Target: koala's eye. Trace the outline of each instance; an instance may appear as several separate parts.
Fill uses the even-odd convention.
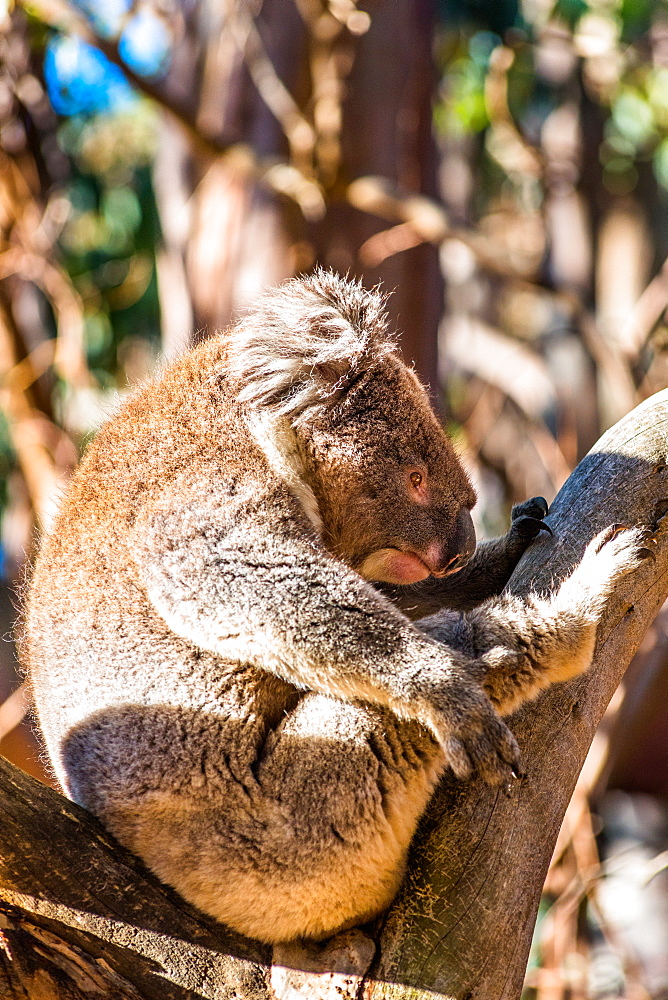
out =
[[[414,503],[422,505],[429,505],[430,501],[430,497],[428,485],[428,476],[427,472],[414,466],[405,470],[404,488],[409,500]]]

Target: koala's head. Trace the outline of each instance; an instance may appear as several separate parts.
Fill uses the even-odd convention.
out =
[[[369,580],[406,584],[434,575],[445,575],[460,569],[476,547],[470,511],[477,498],[448,438],[440,427],[419,381],[401,360],[394,342],[388,335],[383,298],[353,283],[321,270],[309,278],[291,282],[265,298],[255,312],[232,332],[231,370],[240,384],[239,398],[253,409],[272,414],[277,424],[291,426],[301,473],[317,500],[323,543],[337,556]]]

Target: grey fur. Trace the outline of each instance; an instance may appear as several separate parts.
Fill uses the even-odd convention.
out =
[[[396,353],[395,341],[388,334],[386,313],[381,297],[368,291],[359,282],[349,281],[343,284],[333,273],[319,270],[313,276],[287,283],[278,297],[272,291],[262,297],[251,315],[237,324],[230,334],[230,372],[240,383],[239,400],[269,408],[277,414],[293,418],[312,405],[325,401],[360,369],[376,363],[389,353]]]
[[[74,477],[57,521],[42,543],[28,602],[25,648],[42,729],[56,773],[68,795],[100,816],[110,830],[189,900],[241,932],[270,941],[324,936],[374,916],[389,903],[401,880],[408,844],[438,778],[448,763],[463,778],[476,768],[492,782],[506,781],[519,763],[516,743],[491,703],[504,713],[549,683],[587,668],[604,593],[637,562],[641,538],[630,531],[601,541],[552,601],[492,598],[464,617],[446,611],[415,626],[372,582],[404,592],[430,572],[443,575],[470,551],[473,491],[416,378],[401,362],[385,329],[382,298],[325,272],[274,291],[230,333],[213,339],[179,360],[126,404],[98,435]],[[486,545],[462,573],[458,607],[488,598],[502,587],[545,510],[539,506],[527,533],[517,519],[506,538]],[[445,576],[425,595],[429,606],[457,590],[457,576]]]

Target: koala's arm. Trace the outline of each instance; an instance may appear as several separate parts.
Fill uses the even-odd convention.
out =
[[[174,634],[196,645],[230,659],[272,671],[295,686],[346,700],[364,700],[392,708],[399,716],[418,720],[431,729],[456,773],[465,777],[476,766],[489,781],[507,780],[517,761],[517,745],[482,690],[462,666],[465,657],[429,638],[355,573],[333,558],[286,508],[286,501],[260,503],[228,523],[213,497],[187,504],[182,496],[178,505],[164,504],[136,529],[134,554],[148,599]]]
[[[525,550],[542,530],[551,530],[543,521],[548,512],[547,502],[541,497],[535,497],[513,507],[509,532],[502,537],[480,543],[469,561],[461,570],[445,578],[431,577],[417,584],[402,586],[387,584],[375,585],[414,622],[443,608],[459,611],[468,611],[502,591]]]
[[[649,553],[646,548],[647,532],[640,529],[619,530],[613,526],[598,535],[588,546],[579,565],[550,597],[532,594],[521,598],[508,593],[489,600],[469,613],[442,612],[418,622],[418,627],[431,637],[467,655],[468,667],[479,681],[500,714],[507,715],[552,683],[570,679],[587,669],[593,656],[597,626],[606,604],[619,579],[636,568]]]

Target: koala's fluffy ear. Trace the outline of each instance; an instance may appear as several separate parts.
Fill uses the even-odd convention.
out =
[[[372,367],[397,348],[387,331],[384,297],[321,269],[308,278],[291,281],[261,300],[251,314],[241,320],[229,333],[230,349],[229,372],[239,385],[238,400],[294,419],[308,407],[321,403],[338,390],[344,391],[351,378]]]

